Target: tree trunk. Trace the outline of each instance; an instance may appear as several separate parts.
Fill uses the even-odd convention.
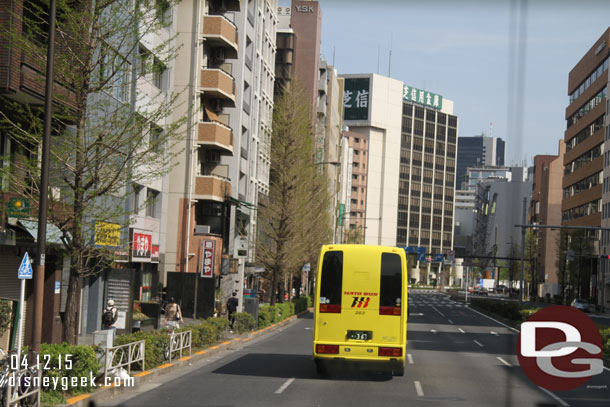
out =
[[[78,306],[80,301],[79,276],[76,268],[73,266],[70,270],[69,282],[68,286],[66,308],[65,307],[64,330],[64,340],[71,344],[77,344],[77,331],[79,311]]]
[[[276,302],[276,292],[278,280],[278,271],[276,267],[272,272],[272,277],[271,281],[269,297],[271,307],[272,306],[274,306]]]

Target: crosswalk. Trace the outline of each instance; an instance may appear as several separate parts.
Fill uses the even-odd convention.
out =
[[[435,291],[422,289],[411,289],[409,292],[409,307],[430,306],[454,308],[462,308],[467,306],[465,305],[451,300],[446,294]]]

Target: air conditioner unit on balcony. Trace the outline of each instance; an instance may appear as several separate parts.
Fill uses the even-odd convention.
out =
[[[206,161],[210,163],[219,163],[221,159],[220,153],[218,151],[214,150],[207,150],[206,153]]]
[[[211,229],[209,225],[196,225],[194,232],[194,235],[206,235],[210,234],[210,231]]]

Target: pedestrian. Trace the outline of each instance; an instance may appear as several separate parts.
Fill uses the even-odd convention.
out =
[[[231,331],[231,333],[234,327],[235,315],[239,302],[236,292],[233,292],[231,297],[227,300],[228,319],[229,319]]]
[[[171,297],[168,303],[165,308],[165,314],[164,321],[166,325],[170,326],[175,329],[180,328],[180,323],[184,323],[183,317],[180,306],[175,302],[175,298]]]
[[[116,307],[114,307],[114,300],[110,299],[107,302],[107,307],[103,311],[102,318],[103,330],[113,330],[113,337],[116,333],[116,328],[115,324],[118,318],[118,311]]]

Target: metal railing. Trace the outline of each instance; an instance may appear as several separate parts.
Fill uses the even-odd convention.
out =
[[[191,356],[191,348],[192,330],[187,330],[189,331],[184,331],[170,334],[169,347],[169,362],[171,363],[174,357],[174,353],[179,353],[179,358],[182,358],[184,350],[188,349],[188,355]]]
[[[35,368],[28,368],[22,369],[15,371],[11,371],[1,377],[4,383],[0,383],[0,388],[3,393],[0,398],[2,400],[1,407],[10,407],[26,405],[32,407],[36,407],[40,406],[40,395],[42,379],[42,371],[39,367]]]
[[[131,366],[133,363],[142,362],[141,371],[145,371],[145,340],[134,342],[123,345],[114,346],[105,349],[106,355],[104,371],[104,378],[108,377],[108,372],[114,370],[127,366],[127,370],[130,375],[131,371]]]

